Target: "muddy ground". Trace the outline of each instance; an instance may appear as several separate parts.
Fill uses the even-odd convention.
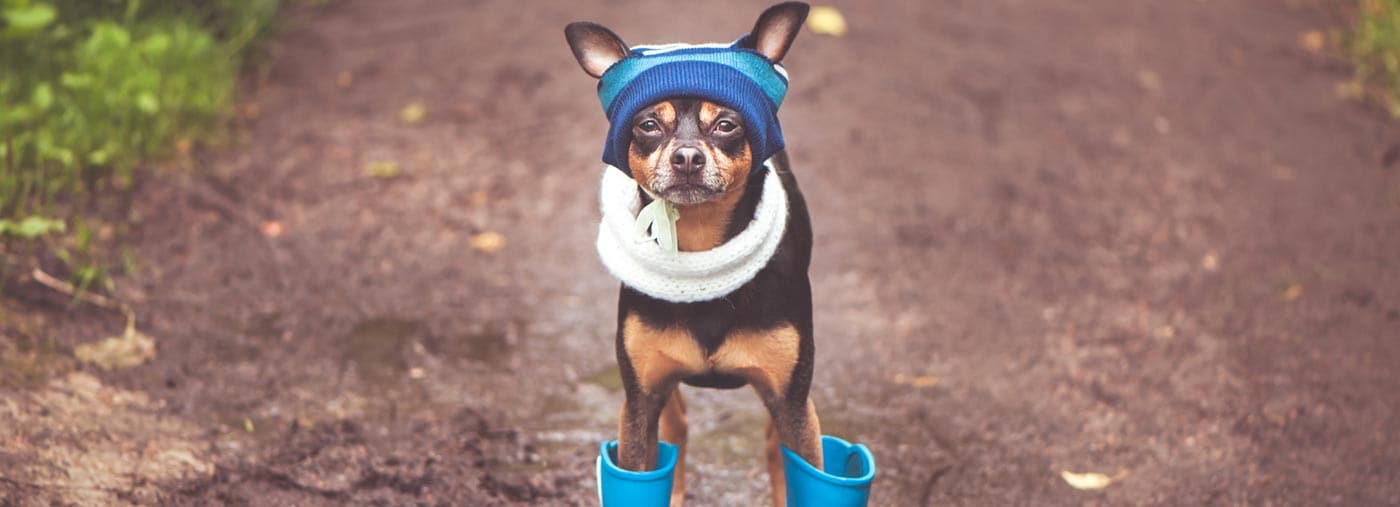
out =
[[[782,113],[787,142],[815,222],[814,286],[819,350],[814,395],[827,432],[871,445],[880,466],[874,505],[1400,505],[1400,127],[1377,108],[1338,95],[1351,70],[1342,59],[1300,45],[1300,33],[1341,28],[1345,2],[1252,0],[1055,2],[944,0],[840,4],[852,27],[844,38],[802,34],[787,61],[794,83]],[[592,253],[603,122],[590,81],[570,58],[560,28],[580,18],[604,22],[630,42],[729,40],[751,26],[760,2],[344,0],[294,14],[265,71],[251,72],[234,140],[177,168],[157,169],[137,182],[131,239],[138,270],[116,280],[116,296],[136,307],[140,329],[157,339],[157,357],[145,365],[108,372],[66,361],[72,346],[120,332],[121,316],[50,293],[21,277],[6,284],[10,334],[34,362],[53,362],[0,391],[0,505],[226,504],[235,505],[590,505],[596,442],[613,437],[619,396],[612,346],[615,287]],[[764,414],[749,391],[692,391],[692,505],[751,505],[767,495],[760,457]],[[1062,470],[1105,473],[1119,480],[1102,491],[1078,491],[1059,478]],[[482,231],[503,234],[504,248],[485,254],[471,242]],[[365,174],[375,162],[396,162],[401,172],[390,179]],[[417,101],[427,112],[419,123],[402,122],[400,109]]]

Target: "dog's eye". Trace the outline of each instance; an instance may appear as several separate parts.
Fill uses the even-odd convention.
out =
[[[658,122],[654,120],[646,120],[636,125],[640,130],[647,133],[652,133],[656,132],[660,130],[660,126]]]
[[[729,133],[734,131],[738,128],[737,124],[731,121],[727,120],[721,120],[715,125],[716,130],[722,133]]]

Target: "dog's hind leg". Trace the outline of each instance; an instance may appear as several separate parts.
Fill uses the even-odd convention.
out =
[[[685,465],[687,442],[688,424],[685,416],[686,407],[680,391],[679,386],[672,390],[662,411],[660,421],[660,436],[661,440],[671,443],[677,447],[678,453],[677,463],[675,467],[673,485],[670,503],[671,507],[679,507],[684,504],[685,494]]]

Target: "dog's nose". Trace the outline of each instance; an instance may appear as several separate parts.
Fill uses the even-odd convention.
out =
[[[692,147],[682,147],[675,150],[671,158],[671,163],[673,170],[679,173],[692,173],[700,171],[705,166],[706,158],[703,152],[696,148]]]

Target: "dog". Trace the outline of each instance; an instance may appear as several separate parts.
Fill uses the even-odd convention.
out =
[[[611,264],[607,267],[623,280],[618,301],[616,351],[625,397],[620,413],[617,464],[632,471],[654,470],[659,438],[679,447],[671,504],[682,505],[685,497],[684,464],[687,433],[686,409],[678,384],[725,389],[753,386],[769,413],[766,453],[774,506],[784,506],[785,488],[781,444],[820,469],[822,465],[820,425],[809,394],[814,364],[811,285],[808,276],[813,236],[807,208],[792,172],[775,115],[786,86],[786,73],[780,65],[806,18],[808,4],[788,1],[764,10],[749,33],[731,45],[629,47],[613,32],[597,23],[575,22],[565,28],[566,39],[583,71],[599,80],[599,90],[611,123],[604,160],[630,178],[622,195],[648,207],[659,200],[675,214],[674,241],[680,256],[720,251],[748,237],[743,234],[773,212],[763,202],[785,196],[785,224],[767,240],[770,253],[739,285],[670,294],[664,272],[650,291],[639,277],[634,284]],[[669,57],[681,63],[662,72],[646,58]],[[600,231],[600,256],[604,249]]]

